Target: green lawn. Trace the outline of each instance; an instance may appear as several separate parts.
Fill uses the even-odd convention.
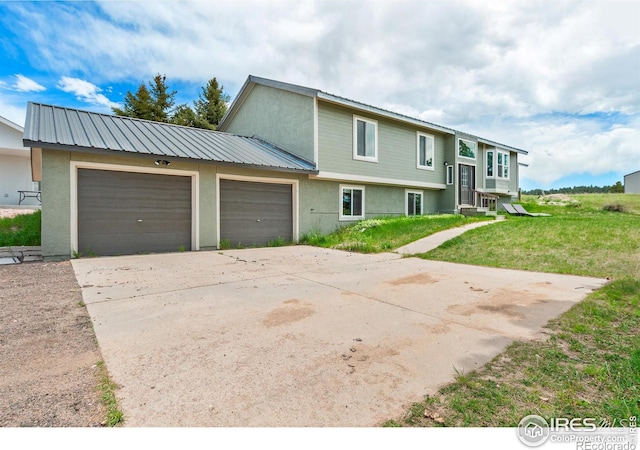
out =
[[[323,235],[315,233],[311,233],[303,237],[299,243],[303,244],[366,253],[375,253],[392,250],[431,234],[451,228],[482,220],[491,220],[485,217],[469,218],[459,215],[433,215],[429,216],[421,216],[382,218],[367,219],[344,227],[329,235]]]
[[[529,211],[551,213],[551,217],[509,217],[503,222],[470,231],[419,257],[428,259],[515,269],[611,278],[612,282],[549,323],[546,330],[547,339],[513,343],[502,353],[477,371],[457,374],[456,381],[415,403],[403,417],[390,419],[386,426],[516,426],[521,418],[532,413],[546,417],[592,417],[609,421],[640,415],[640,195],[606,194],[571,196],[576,201],[568,206],[538,205],[536,197],[525,196],[523,204]],[[308,243],[352,250],[378,251],[395,249],[418,237],[437,231],[434,226],[416,233],[410,232],[396,240],[392,234],[405,226],[380,221],[371,227],[356,225],[328,236],[314,236]],[[454,218],[446,227],[457,225]],[[459,218],[458,226],[466,219]]]
[[[0,247],[9,246],[37,246],[41,245],[41,213],[38,209],[36,212],[29,214],[22,214],[12,218],[0,218]]]

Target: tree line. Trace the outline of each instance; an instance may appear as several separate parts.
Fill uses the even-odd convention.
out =
[[[522,190],[522,194],[529,195],[538,195],[536,196],[555,194],[576,194],[599,193],[624,193],[624,185],[619,181],[612,185],[606,185],[601,187],[592,185],[588,186],[582,186],[566,187],[555,189],[534,189],[526,191]]]
[[[141,83],[135,93],[128,91],[124,99],[122,108],[116,107],[111,109],[116,115],[205,129],[215,130],[223,116],[225,115],[230,97],[224,93],[224,88],[220,85],[215,77],[209,80],[201,89],[199,96],[193,103],[193,107],[186,104],[175,105],[175,98],[177,91],[171,90],[166,81],[166,75],[157,74],[149,83]]]

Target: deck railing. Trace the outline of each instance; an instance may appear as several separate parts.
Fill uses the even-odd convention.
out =
[[[486,208],[490,211],[497,211],[497,205],[499,197],[498,195],[482,192],[472,189],[473,194],[474,198],[474,203],[476,207]]]

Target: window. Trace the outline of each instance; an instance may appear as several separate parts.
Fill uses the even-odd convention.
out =
[[[418,215],[423,215],[423,193],[419,191],[406,191],[406,206],[405,213],[407,216]]]
[[[486,163],[487,167],[486,176],[489,177],[493,177],[494,175],[494,151],[492,150],[488,150],[486,154]]]
[[[434,153],[435,141],[434,136],[417,132],[417,168],[430,170],[434,170]]]
[[[353,158],[356,159],[368,161],[377,162],[377,122],[372,120],[354,116],[354,129]]]
[[[458,141],[458,156],[463,158],[474,159],[476,158],[476,154],[477,146],[476,142],[471,141],[459,138]]]
[[[446,183],[447,185],[451,185],[453,184],[454,166],[452,165],[448,165],[446,168]]]
[[[355,186],[341,186],[340,189],[341,196],[340,197],[340,220],[358,220],[364,218],[364,188]]]
[[[497,174],[498,178],[509,179],[509,155],[510,154],[498,151],[497,154]]]

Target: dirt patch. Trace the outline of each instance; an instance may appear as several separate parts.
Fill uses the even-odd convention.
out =
[[[268,327],[278,326],[293,323],[301,320],[314,314],[314,309],[310,306],[295,299],[292,299],[282,302],[284,306],[276,308],[267,314],[263,321],[263,324]]]
[[[90,317],[82,303],[82,295],[69,262],[35,262],[22,264],[0,266],[0,374],[0,426],[5,427],[35,426],[40,427],[77,427],[100,426],[106,414],[98,393],[99,375],[97,364],[101,359]]]
[[[576,206],[580,204],[579,201],[565,194],[551,194],[538,197],[535,201],[539,204],[544,205],[569,206]]]
[[[523,320],[526,317],[522,308],[535,304],[545,303],[549,300],[539,295],[524,291],[518,291],[507,289],[499,289],[490,295],[488,290],[470,288],[476,292],[482,292],[485,297],[477,301],[466,304],[458,304],[452,305],[447,308],[448,312],[465,316],[469,316],[474,314],[491,313],[496,313],[511,319]]]
[[[389,281],[387,283],[394,286],[399,286],[407,284],[419,284],[423,285],[436,283],[438,280],[436,279],[428,273],[419,273],[417,274],[408,276]]]

